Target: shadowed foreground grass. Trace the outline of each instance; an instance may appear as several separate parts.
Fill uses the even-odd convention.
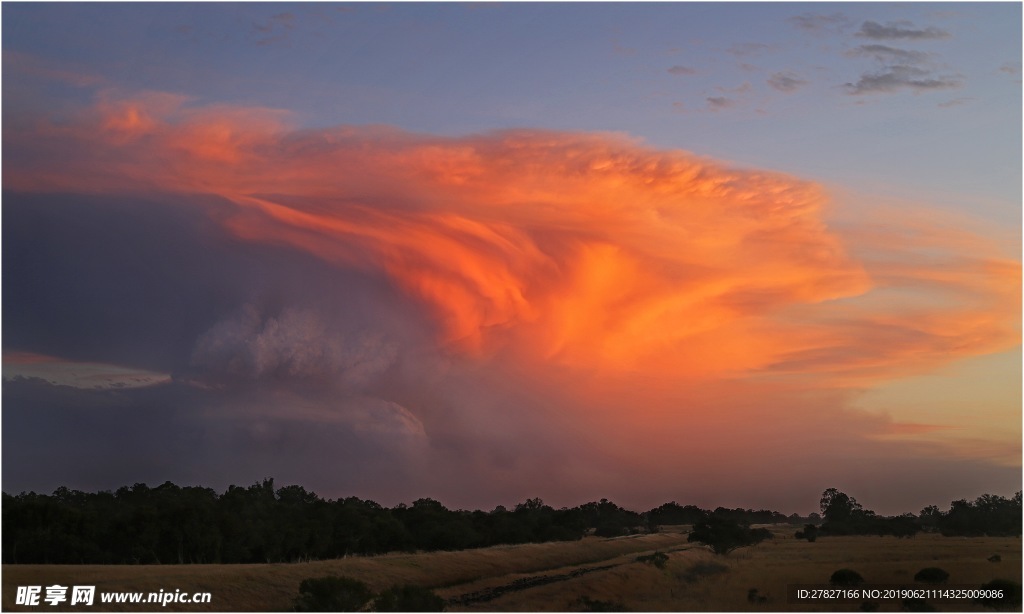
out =
[[[857,611],[861,604],[821,603],[812,607],[786,603],[787,583],[826,583],[833,570],[846,567],[858,571],[867,582],[915,585],[913,575],[925,567],[940,567],[950,573],[949,583],[979,585],[995,578],[1021,579],[1021,540],[1017,538],[948,538],[924,533],[913,539],[865,536],[821,538],[815,544],[792,538],[795,527],[775,527],[775,539],[719,557],[687,540],[685,531],[669,528],[659,534],[610,539],[588,537],[582,541],[495,547],[468,551],[386,555],[292,564],[152,566],[95,566],[3,565],[3,610],[182,611],[289,611],[302,579],[326,575],[343,575],[366,582],[375,592],[404,582],[427,587],[451,602],[450,611],[572,611],[597,602],[639,611]],[[88,607],[14,606],[16,587],[20,585],[95,585],[99,591],[155,591],[211,592],[214,601],[204,605],[132,606],[124,604]],[[669,555],[663,569],[635,559],[656,551]],[[983,609],[965,601],[938,605],[950,611],[977,611]],[[880,611],[899,610],[899,602],[881,602]],[[760,600],[748,601],[749,590],[756,588]],[[997,553],[1002,561],[995,563],[986,560]]]

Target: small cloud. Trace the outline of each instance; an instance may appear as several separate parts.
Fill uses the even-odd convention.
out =
[[[750,93],[753,88],[750,82],[746,81],[735,87],[716,86],[715,89],[721,93],[743,95]]]
[[[875,73],[862,75],[856,84],[847,83],[846,86],[850,94],[855,95],[871,93],[883,93],[906,89],[921,91],[944,89],[955,89],[963,86],[959,79],[952,77],[934,78],[929,71],[917,67],[902,65],[886,67],[883,71]]]
[[[1015,75],[1019,76],[1022,72],[1022,67],[1021,62],[1008,62],[1000,66],[1000,71],[1011,75]]]
[[[259,33],[266,36],[257,41],[257,45],[265,45],[287,39],[287,32],[293,28],[295,16],[291,13],[279,13],[271,17],[264,23],[254,23],[253,28]]]
[[[685,112],[687,109],[684,103],[680,101],[672,102],[673,109],[677,112]]]
[[[789,18],[789,22],[796,27],[804,30],[813,32],[832,31],[842,30],[851,24],[851,20],[839,12],[827,15],[808,13],[803,14]]]
[[[797,90],[808,82],[802,79],[795,74],[787,72],[776,72],[766,82],[775,89],[782,92],[792,92]]]
[[[692,68],[684,66],[679,65],[675,65],[666,70],[667,72],[674,75],[695,75],[698,71]]]
[[[962,105],[974,100],[974,98],[967,97],[963,98],[956,98],[936,105],[940,108],[948,108]]]
[[[927,59],[929,54],[922,52],[895,48],[880,44],[871,44],[867,45],[862,45],[845,53],[848,56],[865,56],[872,57],[881,62],[893,62],[905,64],[911,64],[923,62]]]
[[[735,101],[726,97],[718,96],[706,98],[710,110],[715,111],[724,110],[735,106]]]
[[[1021,82],[1021,62],[1007,62],[1000,67],[999,71],[1015,77],[1014,82],[1020,84]]]
[[[777,45],[761,43],[742,43],[732,45],[726,52],[737,57],[743,57],[758,56],[777,49]]]
[[[615,40],[613,43],[613,52],[619,55],[630,56],[634,56],[637,54],[637,50],[634,48],[628,47],[621,45]]]
[[[952,37],[949,32],[933,27],[929,27],[922,29],[915,29],[910,22],[905,21],[889,22],[885,26],[873,21],[865,21],[855,36],[877,40],[908,39],[914,40],[931,39],[942,39]]]

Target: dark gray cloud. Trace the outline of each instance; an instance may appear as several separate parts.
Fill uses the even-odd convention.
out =
[[[786,72],[775,72],[766,82],[776,90],[787,93],[795,91],[808,83],[794,73]]]
[[[855,36],[877,40],[920,40],[948,38],[952,36],[949,32],[933,27],[915,28],[911,22],[905,21],[889,22],[885,25],[872,21],[865,21]]]
[[[879,44],[860,45],[845,54],[852,57],[871,57],[883,63],[914,64],[923,62],[928,59],[929,54],[917,51],[901,49]]]
[[[962,82],[959,78],[950,76],[936,77],[930,71],[914,66],[896,65],[887,67],[880,71],[862,75],[856,83],[846,83],[847,92],[853,95],[876,93],[889,93],[901,90],[922,91],[928,91],[948,89],[956,89],[962,87]]]

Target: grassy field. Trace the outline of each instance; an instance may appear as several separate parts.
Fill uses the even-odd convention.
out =
[[[610,605],[636,611],[858,611],[862,603],[821,602],[810,606],[786,602],[786,585],[800,583],[826,583],[834,570],[852,567],[869,582],[914,585],[913,575],[924,567],[940,567],[950,573],[949,583],[978,585],[996,578],[1021,580],[1021,540],[1017,538],[946,538],[925,533],[909,540],[890,537],[832,537],[812,543],[792,538],[795,528],[775,527],[776,539],[720,557],[688,541],[684,530],[669,528],[658,534],[609,539],[589,537],[582,541],[497,547],[459,552],[397,554],[292,564],[159,566],[75,566],[3,565],[3,610],[62,610],[45,604],[33,608],[14,605],[17,585],[95,585],[98,591],[175,591],[212,593],[213,603],[202,605],[68,607],[64,610],[289,611],[302,579],[326,575],[342,575],[362,580],[378,591],[400,582],[429,587],[449,601],[448,611],[571,611]],[[658,551],[669,555],[664,568],[636,561],[636,557]],[[940,609],[950,611],[984,611],[972,602],[935,603]],[[878,601],[879,611],[899,611],[900,601]],[[756,589],[760,600],[749,601],[750,589]],[[999,554],[1001,562],[989,562],[988,557]]]

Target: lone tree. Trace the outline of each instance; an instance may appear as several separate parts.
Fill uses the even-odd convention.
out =
[[[712,513],[705,520],[695,524],[693,530],[688,537],[688,542],[697,542],[709,546],[715,554],[724,555],[738,548],[754,545],[772,537],[771,532],[763,528],[752,529],[745,523],[741,523]]]

